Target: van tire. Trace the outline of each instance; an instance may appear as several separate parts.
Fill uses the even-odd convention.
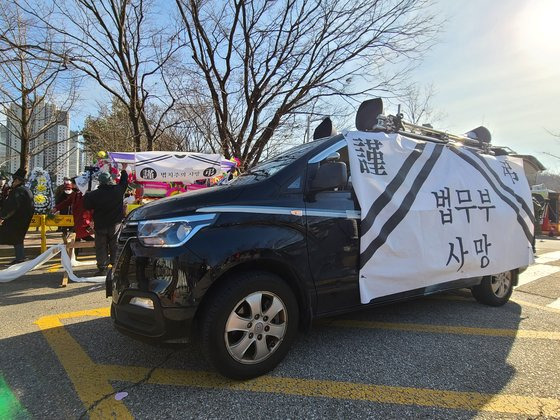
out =
[[[471,288],[472,295],[480,303],[491,306],[501,306],[508,302],[513,291],[513,288],[516,283],[517,271],[513,270],[495,275],[482,277],[483,278],[480,284]]]
[[[234,274],[223,280],[221,286],[209,296],[209,300],[205,305],[200,319],[199,330],[200,343],[205,356],[218,372],[227,377],[234,379],[250,379],[264,374],[275,368],[286,355],[298,331],[299,317],[298,303],[290,287],[279,276],[261,270]]]

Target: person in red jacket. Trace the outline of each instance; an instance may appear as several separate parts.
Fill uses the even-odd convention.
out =
[[[65,209],[70,209],[74,219],[74,232],[75,230],[77,240],[92,240],[91,235],[93,231],[91,224],[93,216],[93,210],[85,210],[83,202],[83,195],[75,183],[75,177],[72,181],[73,192],[63,201],[56,205],[54,208],[55,213]]]

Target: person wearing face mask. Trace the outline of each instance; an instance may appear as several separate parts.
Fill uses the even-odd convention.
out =
[[[74,231],[76,234],[76,238],[78,241],[83,240],[89,241],[94,239],[91,236],[93,232],[91,226],[93,211],[84,209],[83,199],[83,195],[75,183],[75,178],[72,178],[69,185],[70,193],[67,193],[67,188],[65,188],[66,199],[56,205],[53,210],[55,214],[72,214],[74,221]]]
[[[16,264],[25,261],[24,240],[26,233],[28,229],[34,212],[33,197],[32,193],[25,185],[25,179],[26,171],[20,167],[13,175],[13,179],[10,192],[4,202],[0,214],[0,244],[13,245],[15,252],[15,258],[10,264]]]
[[[54,192],[55,206],[57,206],[66,201],[72,194],[74,190],[70,179],[65,177],[63,183],[56,188]],[[62,215],[67,215],[72,214],[72,209],[68,206],[64,206],[58,213]],[[69,229],[66,227],[58,227],[57,232],[61,232],[66,235]]]
[[[70,179],[65,179],[63,183],[62,187],[55,196],[55,205],[57,205],[68,199],[68,198],[74,191],[72,183]],[[66,215],[71,213],[70,208],[65,208],[59,213]]]

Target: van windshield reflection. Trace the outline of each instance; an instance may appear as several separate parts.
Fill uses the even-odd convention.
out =
[[[327,140],[326,139],[316,141],[296,146],[278,155],[259,164],[245,172],[235,179],[230,182],[230,184],[242,184],[260,181],[277,173],[292,162]]]

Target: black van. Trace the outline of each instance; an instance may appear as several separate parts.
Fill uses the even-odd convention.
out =
[[[226,376],[239,379],[255,377],[273,369],[287,353],[298,330],[308,328],[313,319],[451,289],[470,287],[478,302],[498,306],[507,302],[518,279],[518,269],[494,276],[465,279],[376,299],[365,305],[361,304],[358,285],[359,257],[360,209],[351,184],[346,140],[339,134],[295,147],[275,158],[264,162],[226,185],[163,199],[134,210],[125,221],[118,237],[119,253],[118,261],[107,279],[107,295],[112,296],[111,315],[117,330],[139,338],[166,341],[186,336],[192,331],[200,342],[204,353],[219,372]]]

